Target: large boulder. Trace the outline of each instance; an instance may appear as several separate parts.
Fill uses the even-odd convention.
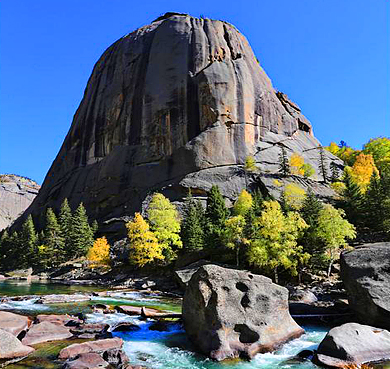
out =
[[[96,353],[103,353],[107,351],[114,350],[118,350],[122,349],[123,344],[123,340],[119,338],[111,338],[107,339],[103,339],[95,341],[81,343],[79,344],[73,344],[61,350],[58,357],[63,360],[70,359],[74,358],[81,354],[93,352]]]
[[[0,329],[0,359],[10,359],[22,357],[26,356],[33,352],[34,348],[23,345],[14,335],[4,330]]]
[[[119,39],[105,51],[95,66],[70,129],[37,197],[24,216],[30,213],[39,214],[47,207],[59,208],[64,198],[68,198],[73,208],[82,201],[92,219],[97,219],[103,231],[110,230],[118,237],[118,231],[125,235],[124,216],[130,216],[141,209],[151,191],[159,191],[174,201],[182,201],[191,187],[194,196],[204,196],[214,183],[219,185],[223,195],[233,201],[246,185],[243,163],[248,155],[254,155],[262,174],[256,179],[272,192],[280,192],[282,187],[276,185],[272,174],[278,171],[278,157],[281,147],[285,147],[289,157],[295,151],[318,171],[312,182],[301,177],[297,179],[303,186],[312,188],[319,196],[330,196],[334,193],[329,186],[323,184],[321,174],[318,170],[319,144],[313,133],[311,124],[301,111],[285,94],[277,92],[258,61],[245,37],[232,25],[223,21],[193,17],[185,14],[169,13]],[[342,162],[326,151],[327,166],[333,161],[342,167]]]
[[[16,314],[10,312],[0,311],[0,329],[4,330],[14,335],[14,336],[18,336],[23,331],[27,330],[31,322],[28,317]]]
[[[315,360],[318,363],[327,366],[344,368],[348,365],[359,365],[363,363],[390,359],[390,333],[389,331],[355,323],[348,323],[331,329],[320,344],[316,353]]]
[[[43,321],[42,323],[36,324],[31,327],[25,336],[22,340],[22,343],[26,345],[32,345],[40,343],[58,340],[64,340],[72,337],[73,335],[68,328],[55,324],[51,323],[47,321]]]
[[[221,360],[240,356],[252,358],[256,353],[271,351],[287,341],[300,336],[304,332],[290,316],[288,308],[288,290],[273,283],[269,278],[244,271],[229,269],[214,265],[206,265],[199,268],[189,281],[183,301],[183,319],[186,332],[200,352],[216,360]]]
[[[362,323],[368,324],[373,326],[385,328],[390,330],[390,243],[375,243],[358,247],[351,251],[342,253],[340,262],[341,266],[341,277],[345,286],[351,308],[357,313]]]
[[[106,368],[110,366],[110,364],[102,358],[99,354],[90,352],[92,353],[87,353],[81,354],[74,360],[65,363],[63,367],[63,369],[91,369]]]

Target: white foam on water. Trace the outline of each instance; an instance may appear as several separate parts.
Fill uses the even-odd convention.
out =
[[[10,300],[2,303],[0,303],[0,310],[16,310],[35,311],[41,311],[49,309],[49,307],[43,304],[37,304],[38,298],[32,298],[32,299],[17,301]]]
[[[86,319],[88,323],[103,323],[111,325],[111,326],[122,322],[128,322],[139,325],[139,320],[136,318],[125,314],[119,313],[106,314],[100,313],[88,313],[90,314],[86,314]]]

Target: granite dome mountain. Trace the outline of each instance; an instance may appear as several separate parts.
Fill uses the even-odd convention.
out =
[[[302,155],[314,168],[318,167],[319,143],[314,136],[311,123],[301,112],[300,108],[284,94],[275,90],[270,80],[258,62],[247,40],[234,26],[222,21],[196,18],[185,14],[169,13],[123,37],[108,48],[95,65],[83,97],[64,142],[46,177],[39,194],[25,214],[41,214],[47,206],[58,208],[65,197],[74,206],[83,201],[91,218],[102,222],[138,212],[150,193],[158,190],[174,201],[182,201],[190,188],[195,196],[204,196],[213,184],[218,184],[227,200],[233,200],[247,183],[242,166],[248,154],[254,156],[259,168],[259,175],[249,178],[249,186],[260,186],[274,194],[280,191],[274,180],[277,176],[277,162],[281,146],[285,147],[289,155],[296,152]],[[330,196],[332,192],[318,174],[313,180],[291,177],[289,181],[298,181],[304,187],[310,187],[321,196]],[[327,159],[341,165],[341,161],[327,152]],[[114,230],[113,223],[106,224]]]

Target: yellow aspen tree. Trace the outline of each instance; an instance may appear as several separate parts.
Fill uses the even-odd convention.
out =
[[[240,215],[244,216],[251,207],[252,207],[253,201],[251,194],[246,191],[247,190],[242,190],[240,194],[235,202],[233,206],[233,213],[236,215]]]
[[[129,261],[136,266],[142,267],[146,264],[154,261],[163,259],[162,248],[153,232],[149,230],[149,226],[140,213],[135,213],[134,219],[126,224],[126,227],[128,231],[128,238],[130,245],[130,250]]]
[[[294,183],[290,183],[285,186],[283,193],[284,202],[285,201],[287,205],[287,206],[294,210],[298,210],[302,207],[305,197],[306,193],[304,189],[298,185]]]
[[[106,237],[104,237],[96,239],[93,245],[88,251],[87,256],[88,261],[89,259],[90,265],[91,267],[104,266],[109,266],[110,264],[110,246],[107,241]]]
[[[293,153],[290,158],[290,168],[291,174],[298,175],[304,175],[304,169],[302,168],[304,164],[304,158],[298,154],[297,153]]]
[[[379,173],[374,163],[374,159],[373,159],[372,155],[368,154],[360,153],[357,157],[355,162],[352,167],[351,171],[351,175],[354,181],[360,186],[363,191],[365,191],[367,187],[370,182],[371,176],[375,173]]]

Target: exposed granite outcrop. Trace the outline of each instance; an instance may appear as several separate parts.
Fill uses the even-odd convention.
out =
[[[0,174],[0,230],[6,228],[12,224],[14,220],[26,210],[32,202],[38,193],[40,186],[35,181],[21,176],[10,174]]]
[[[273,186],[274,180],[268,177],[277,171],[277,161],[281,146],[285,147],[289,155],[296,151],[304,156],[306,162],[318,167],[318,142],[313,135],[311,124],[296,105],[285,94],[275,91],[270,80],[258,62],[247,40],[234,26],[222,21],[195,18],[185,14],[169,13],[121,38],[106,50],[95,66],[70,129],[60,150],[48,173],[38,196],[25,214],[32,213],[38,214],[47,206],[58,208],[66,196],[73,207],[82,201],[91,217],[103,223],[105,233],[125,230],[120,222],[102,222],[138,212],[145,198],[153,191],[160,191],[174,201],[181,202],[191,188],[194,196],[204,196],[213,184],[219,184],[223,195],[232,201],[245,186],[246,180],[242,166],[248,154],[255,156],[261,175],[248,181],[253,186],[264,185],[277,194],[281,189]],[[331,196],[332,191],[320,182],[321,178],[318,173],[312,182],[297,178],[321,196]],[[326,157],[342,166],[341,161],[327,152]]]

